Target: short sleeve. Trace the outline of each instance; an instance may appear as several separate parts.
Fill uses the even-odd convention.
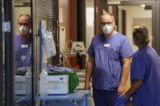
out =
[[[92,41],[88,49],[88,54],[90,57],[94,57],[94,45],[93,47],[94,43],[93,45],[94,41],[94,39],[92,39]]]
[[[132,60],[131,69],[131,79],[132,81],[136,79],[139,80],[143,80],[145,75],[145,60],[143,55],[137,55],[139,56],[134,56]]]
[[[126,36],[121,45],[120,53],[122,58],[126,58],[132,56],[133,53],[131,45],[127,37]]]

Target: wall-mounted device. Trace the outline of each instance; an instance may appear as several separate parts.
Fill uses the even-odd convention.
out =
[[[84,52],[84,55],[86,51],[85,48],[84,43],[81,41],[74,41],[76,42],[72,42],[71,53],[74,53],[72,54],[77,53],[83,54]]]

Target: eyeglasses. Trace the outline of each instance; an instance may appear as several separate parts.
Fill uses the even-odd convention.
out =
[[[104,25],[108,24],[109,25],[113,23],[114,22],[103,22],[100,24]]]
[[[28,23],[18,23],[21,27],[23,25],[24,26],[28,26],[30,24]]]

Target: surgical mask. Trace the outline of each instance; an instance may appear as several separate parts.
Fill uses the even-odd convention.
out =
[[[19,26],[19,32],[22,34],[28,34],[29,32],[29,28],[25,26],[21,26],[20,28]]]
[[[111,33],[113,30],[113,25],[111,25],[105,24],[107,25],[103,25],[102,28],[103,33],[107,35]]]

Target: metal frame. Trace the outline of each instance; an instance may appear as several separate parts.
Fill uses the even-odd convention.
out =
[[[13,29],[12,25],[13,26],[12,22],[13,22],[12,18],[13,14],[12,16],[13,11],[12,13],[13,6],[12,3],[13,5],[13,0],[5,0],[5,2],[3,2],[4,8],[4,20],[5,22],[9,22],[10,24],[9,23],[10,29],[11,30],[4,33],[5,35],[5,94],[6,98],[5,99],[5,106],[15,106],[15,101],[14,84],[14,79],[15,67],[14,56],[15,58],[14,53],[15,53],[14,50],[14,39],[12,33],[13,35],[13,31],[12,27]]]
[[[160,37],[160,19],[159,21],[160,13],[160,0],[155,0],[155,10],[154,14],[155,12],[154,16],[155,14],[155,19],[153,20],[154,22],[154,27],[155,31],[153,39],[154,39],[154,46],[159,55],[160,55],[160,41],[159,43]]]
[[[0,74],[0,106],[3,106],[3,44],[2,43],[3,39],[2,34],[3,36],[2,29],[2,1],[0,1],[0,10],[1,8],[0,13],[0,36],[1,34],[0,39],[0,71],[1,69]]]
[[[32,49],[32,80],[31,78],[32,82],[32,92],[31,96],[32,94],[31,101],[31,106],[35,106],[36,103],[35,100],[36,93],[35,88],[34,90],[36,83],[35,85],[36,81],[34,81],[35,79],[35,74],[37,74],[33,71],[34,69],[34,58],[33,53],[34,55],[33,48]],[[31,28],[33,31],[33,7],[32,9],[33,5],[33,0],[30,0],[31,14],[32,17],[31,18],[32,22],[31,23],[32,28]],[[35,36],[33,34],[32,32],[32,36]],[[34,41],[34,39],[32,40]],[[34,42],[33,43],[34,46]]]

